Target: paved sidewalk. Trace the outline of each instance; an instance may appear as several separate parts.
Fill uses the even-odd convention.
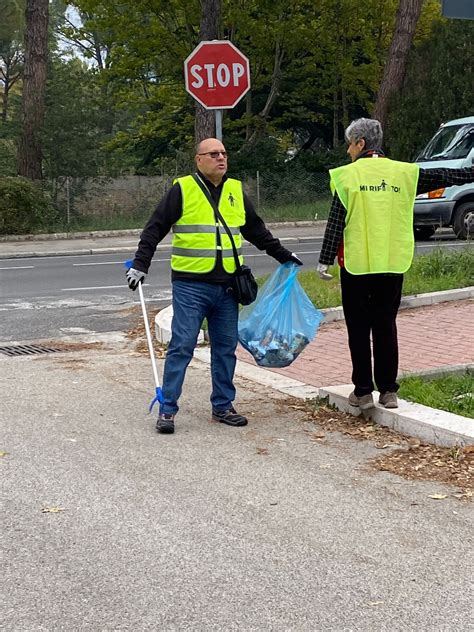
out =
[[[94,254],[129,251],[133,254],[136,250],[141,230],[111,231],[98,231],[91,233],[80,233],[48,235],[0,236],[0,259],[39,256]],[[311,240],[317,237],[323,237],[326,221],[307,222],[269,223],[267,225],[273,234],[284,242],[298,242]],[[158,250],[170,248],[172,234],[168,234],[158,246]]]
[[[438,304],[428,307],[423,307],[401,311],[397,318],[400,355],[400,373],[425,371],[474,362],[474,300],[466,300]],[[266,369],[297,380],[312,386],[319,387],[351,383],[351,365],[345,322],[336,322],[322,325],[315,339],[292,365],[284,369]],[[256,365],[251,355],[242,348],[238,349],[238,359]]]
[[[2,476],[2,578],[5,589],[0,608],[0,629],[14,632],[55,631],[254,631],[328,632],[357,631],[465,631],[472,616],[470,547],[473,532],[472,507],[455,497],[457,489],[437,482],[410,481],[373,468],[370,462],[388,449],[338,433],[326,432],[324,440],[314,440],[316,426],[282,394],[238,378],[238,408],[251,419],[244,429],[210,423],[210,367],[195,361],[188,369],[175,436],[158,435],[147,409],[153,390],[148,356],[137,354],[127,342],[104,341],[102,347],[52,354],[11,358],[0,355],[0,416],[2,427],[0,468]]]

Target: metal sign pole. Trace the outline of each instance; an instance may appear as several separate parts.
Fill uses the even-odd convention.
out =
[[[222,141],[222,110],[218,109],[220,110],[215,110],[215,120],[216,138],[221,141]]]

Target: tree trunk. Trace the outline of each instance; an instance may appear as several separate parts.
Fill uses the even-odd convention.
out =
[[[416,27],[424,0],[399,0],[394,34],[389,51],[374,110],[373,117],[381,122],[383,130],[386,123],[390,98],[401,89],[404,81],[409,53],[413,40]]]
[[[25,34],[25,59],[21,119],[22,132],[19,141],[17,163],[18,174],[31,179],[42,179],[42,154],[40,134],[44,119],[46,76],[48,48],[48,0],[27,0],[25,14],[26,21]]]
[[[262,110],[258,113],[259,120],[254,130],[246,143],[247,146],[253,146],[265,131],[268,117],[278,95],[282,76],[281,71],[281,67],[285,54],[285,50],[281,47],[279,42],[277,41],[275,45],[274,60],[274,65],[272,77],[272,82],[269,94]]]
[[[205,41],[218,39],[220,14],[221,8],[221,0],[202,0],[202,8],[199,41]],[[195,130],[195,139],[197,144],[205,138],[215,137],[216,133],[215,128],[215,112],[212,110],[207,110],[198,103],[196,103]]]
[[[345,89],[343,84],[341,87],[341,96],[342,118],[342,122],[344,129],[345,130],[348,126],[350,121],[349,120],[349,112],[348,107],[346,90]]]
[[[9,93],[10,87],[10,66],[9,59],[5,65],[5,70],[3,74],[4,88],[2,99],[2,107],[1,120],[5,122],[7,120],[8,102]]]
[[[338,133],[339,115],[338,92],[337,87],[335,87],[333,95],[333,140],[332,144],[334,149],[339,145],[339,131]]]
[[[250,139],[251,133],[250,119],[252,115],[252,94],[250,90],[245,96],[246,108],[247,121],[246,126],[245,140],[246,142]]]

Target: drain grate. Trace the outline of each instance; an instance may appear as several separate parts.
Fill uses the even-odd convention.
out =
[[[41,345],[12,345],[10,346],[0,346],[0,353],[11,357],[16,356],[35,355],[51,353],[58,352],[62,351],[62,349]]]

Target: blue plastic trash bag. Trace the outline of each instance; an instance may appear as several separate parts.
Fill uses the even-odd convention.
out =
[[[297,280],[298,266],[292,262],[280,265],[260,289],[255,302],[241,310],[238,323],[239,340],[243,347],[251,353],[258,365],[266,367],[286,367],[293,362],[315,336],[322,319],[322,314],[312,303]]]

